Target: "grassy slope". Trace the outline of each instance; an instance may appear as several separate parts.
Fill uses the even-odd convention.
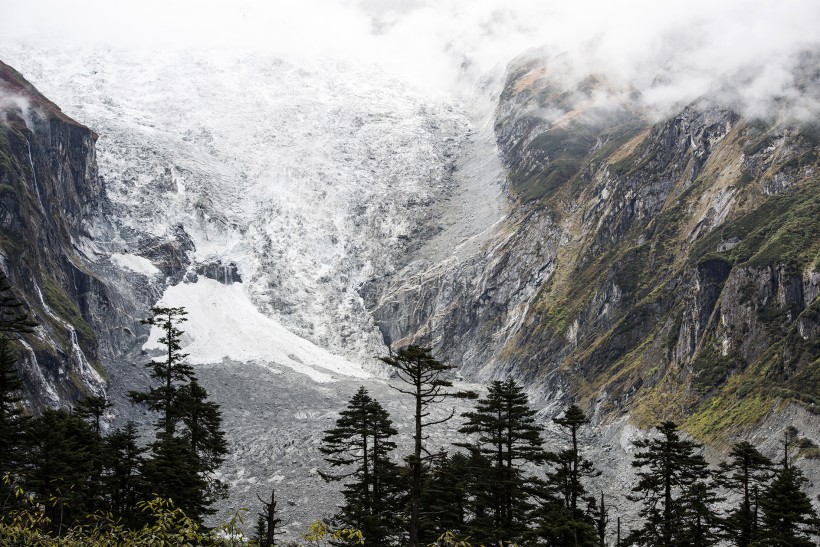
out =
[[[518,361],[536,353],[547,340],[556,345],[607,282],[613,282],[623,292],[622,311],[607,328],[595,329],[561,360],[563,369],[576,371],[572,379],[580,398],[590,400],[605,391],[613,411],[622,405],[629,408],[636,422],[643,427],[667,418],[684,421],[690,432],[706,440],[719,441],[730,429],[753,425],[784,400],[800,401],[810,406],[820,402],[820,339],[802,340],[794,317],[783,327],[785,312],[771,302],[757,310],[773,343],[750,364],[733,352],[723,355],[711,329],[704,337],[691,361],[677,363],[673,357],[684,306],[680,285],[700,263],[724,264],[732,276],[738,269],[776,266],[799,273],[820,270],[820,185],[816,138],[810,128],[795,138],[754,174],[740,168],[746,158],[763,153],[774,145],[776,132],[764,124],[740,124],[719,144],[695,182],[677,181],[658,215],[645,224],[637,223],[615,243],[595,248],[595,233],[589,231],[560,251],[558,271],[542,289],[528,319],[534,325],[505,348],[504,356]],[[571,232],[583,229],[566,205],[574,200],[583,204],[590,201],[588,181],[604,161],[612,178],[640,177],[649,167],[651,141],[641,122],[630,120],[596,132],[579,121],[532,139],[526,153],[552,158],[546,169],[535,170],[513,165],[510,191],[524,204],[546,207],[564,219]],[[739,195],[727,219],[717,228],[691,240],[694,213],[713,201],[721,189]],[[760,184],[778,173],[788,173],[796,182],[778,195],[765,195]],[[800,317],[820,319],[820,304],[816,300]],[[738,245],[717,253],[720,241],[739,239]]]

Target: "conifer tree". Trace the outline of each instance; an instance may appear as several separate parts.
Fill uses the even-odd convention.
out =
[[[744,441],[735,444],[729,455],[729,461],[721,463],[719,467],[720,476],[719,482],[724,488],[741,496],[740,505],[729,512],[724,523],[727,533],[727,538],[739,547],[749,547],[759,540],[758,530],[759,520],[758,516],[757,493],[763,490],[772,475],[772,461],[763,455],[750,443]]]
[[[522,467],[527,463],[543,462],[547,456],[542,448],[541,429],[535,422],[535,411],[529,407],[527,396],[514,380],[495,381],[490,385],[487,397],[478,401],[475,411],[464,413],[465,425],[458,431],[477,435],[475,447],[492,462],[492,474],[485,479],[492,503],[493,522],[491,536],[481,539],[495,543],[499,541],[512,541],[520,537],[525,527],[526,513],[530,506],[525,485],[528,480],[523,473]]]
[[[638,483],[632,490],[631,500],[641,502],[640,515],[644,520],[641,527],[630,532],[625,541],[626,545],[639,545],[665,547],[675,545],[687,545],[696,532],[692,530],[693,522],[686,517],[693,512],[692,502],[698,499],[710,504],[708,493],[712,488],[709,482],[710,474],[703,456],[696,453],[700,445],[680,437],[677,424],[665,421],[658,427],[660,438],[640,440],[634,444],[640,451],[635,454],[632,464],[638,471]]]
[[[449,455],[442,450],[433,457],[430,473],[426,473],[422,499],[423,512],[422,516],[420,541],[425,545],[433,543],[444,533],[450,532],[460,536],[469,536],[475,540],[481,540],[476,530],[489,523],[486,508],[490,503],[482,497],[487,476],[492,470],[491,464],[477,449],[466,452],[457,452]]]
[[[276,538],[279,533],[279,528],[283,522],[279,515],[275,493],[275,488],[271,488],[271,493],[270,502],[266,502],[257,493],[257,497],[263,506],[263,511],[257,514],[256,539],[259,547],[274,547]]]
[[[37,324],[31,317],[22,301],[15,295],[14,290],[6,274],[0,269],[0,332],[4,333],[8,332],[17,333],[31,333]]]
[[[162,360],[153,360],[146,364],[154,378],[160,381],[160,385],[152,388],[147,392],[129,391],[129,396],[134,403],[146,403],[149,409],[161,414],[156,428],[163,430],[168,436],[173,435],[179,417],[174,414],[178,397],[178,384],[190,380],[193,375],[193,368],[184,360],[188,355],[181,352],[180,338],[183,333],[177,326],[186,320],[187,313],[183,307],[153,307],[152,316],[142,321],[143,324],[158,327],[163,333],[158,342],[165,347],[165,354]]]
[[[426,420],[430,414],[430,407],[451,397],[462,398],[476,398],[476,393],[469,391],[452,391],[452,381],[447,380],[444,376],[452,367],[435,359],[430,348],[411,345],[379,359],[392,368],[398,378],[406,387],[391,386],[399,392],[413,397],[414,403],[414,453],[407,458],[410,474],[410,517],[408,546],[415,547],[419,545],[424,466],[425,461],[429,460],[429,453],[424,445],[425,429],[447,421],[455,415],[455,408],[446,418],[435,420]]]
[[[142,462],[141,473],[152,494],[172,499],[190,517],[199,523],[203,517],[214,513],[210,507],[214,501],[225,495],[225,486],[214,478],[213,473],[223,460],[228,448],[221,427],[221,417],[218,405],[207,401],[207,391],[197,383],[192,366],[185,361],[187,354],[182,353],[180,341],[183,331],[177,326],[186,320],[187,313],[184,308],[154,307],[150,318],[143,320],[144,324],[158,327],[163,333],[158,342],[165,347],[164,358],[153,360],[146,365],[160,385],[151,388],[146,392],[129,391],[129,396],[134,403],[146,403],[148,408],[161,415],[156,423],[156,439],[151,445],[151,457]]]
[[[213,474],[223,462],[228,452],[228,444],[224,433],[221,428],[222,421],[220,408],[218,404],[207,400],[207,392],[192,374],[190,383],[180,387],[174,413],[185,426],[183,436],[188,442],[191,449],[197,457],[200,465],[200,469],[209,485],[209,496],[215,499],[224,496],[227,486],[214,478]]]
[[[100,494],[98,465],[100,448],[99,438],[91,426],[79,417],[64,410],[47,409],[39,416],[31,420],[28,429],[27,449],[26,487],[45,508],[46,515],[50,520],[54,531],[58,534],[78,519],[100,507]]]
[[[11,339],[6,333],[16,333],[20,334],[31,333],[37,325],[30,315],[22,301],[16,296],[13,288],[6,274],[0,269],[0,473],[12,471],[17,462],[23,434],[23,424],[20,394],[23,385],[18,374],[17,367],[18,356]]]
[[[345,502],[336,518],[344,527],[362,530],[367,546],[393,545],[397,539],[395,535],[399,526],[397,500],[398,470],[388,457],[396,445],[391,438],[397,433],[388,414],[378,402],[370,397],[365,388],[361,387],[350,401],[346,409],[341,412],[335,426],[325,432],[320,450],[331,467],[338,469],[337,473],[322,472],[320,476],[329,481],[350,480],[344,483],[343,494]]]
[[[201,464],[198,458],[186,440],[161,431],[156,440],[151,446],[151,457],[147,458],[141,467],[140,472],[152,497],[170,498],[185,514],[196,522],[202,522],[205,517],[216,512],[210,507],[216,500],[211,494],[212,490],[201,470]]]
[[[151,492],[146,492],[146,486],[140,473],[145,461],[144,454],[146,450],[138,445],[138,436],[136,428],[133,422],[128,422],[124,428],[115,430],[103,440],[103,474],[102,483],[108,506],[107,510],[122,520],[127,527],[134,528],[141,524],[140,513],[137,503]]]
[[[548,544],[563,545],[597,545],[600,541],[599,519],[603,518],[594,498],[589,493],[584,484],[584,479],[600,475],[590,460],[583,457],[579,444],[579,429],[590,422],[583,411],[576,405],[570,405],[562,417],[552,420],[566,432],[569,442],[569,447],[549,456],[549,461],[553,467],[547,474],[546,491],[540,496],[541,504],[533,515],[537,532]]]
[[[23,441],[24,432],[20,393],[23,385],[17,373],[17,354],[13,347],[11,340],[0,334],[0,473],[9,472],[15,470],[20,458],[19,451]]]
[[[103,396],[90,396],[81,400],[75,410],[80,417],[88,419],[98,435],[101,435],[101,420],[106,410],[113,405]]]
[[[790,457],[790,449],[797,436],[797,430],[791,427],[785,431],[783,443],[783,459],[770,484],[760,496],[760,507],[762,511],[761,541],[759,545],[770,546],[812,547],[816,543],[810,538],[820,536],[820,520],[813,508],[810,499],[802,490],[807,481],[800,469],[794,466]]]

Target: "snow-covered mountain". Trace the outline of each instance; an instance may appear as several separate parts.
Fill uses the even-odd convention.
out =
[[[184,342],[204,384],[224,410],[233,450],[223,476],[233,486],[229,508],[248,504],[272,482],[289,486],[298,518],[310,519],[332,511],[333,496],[322,497],[326,506],[311,505],[308,493],[319,487],[317,439],[358,386],[365,383],[400,421],[407,403],[388,389],[375,357],[411,341],[430,345],[468,381],[513,377],[525,384],[545,423],[569,401],[579,402],[595,419],[595,455],[604,471],[600,484],[618,498],[630,485],[628,455],[641,428],[671,418],[720,449],[734,438],[748,438],[773,455],[778,431],[794,423],[810,437],[817,432],[819,308],[817,133],[813,126],[790,119],[750,119],[707,96],[659,120],[629,92],[611,90],[605,77],[566,72],[567,60],[540,52],[512,61],[507,72],[456,98],[417,88],[368,63],[292,60],[243,52],[83,49],[2,43],[0,55],[71,116],[95,130],[100,180],[89,166],[84,206],[64,244],[76,269],[57,277],[97,333],[99,352],[88,339],[80,350],[97,354],[109,375],[108,392],[117,403],[115,420],[151,418],[126,402],[126,391],[149,383],[143,364],[157,341],[139,321],[153,304],[184,305],[191,313]],[[793,76],[800,85],[817,80],[816,57],[807,54]],[[46,164],[48,135],[41,123],[32,172]],[[83,389],[57,391],[47,405],[75,399]],[[445,445],[458,426],[451,424],[434,433],[434,440]],[[83,128],[86,165],[93,165],[91,135]],[[17,142],[21,163],[28,139]]]
[[[99,260],[114,251],[120,256],[138,255],[146,239],[174,240],[182,229],[190,241],[187,282],[194,282],[196,268],[233,265],[243,292],[261,312],[291,332],[332,351],[356,358],[377,355],[383,348],[382,339],[356,291],[364,282],[391,275],[408,261],[411,252],[443,228],[432,205],[451,197],[457,185],[452,172],[471,131],[471,119],[458,103],[446,97],[422,93],[373,66],[358,66],[330,61],[299,66],[277,58],[236,54],[160,52],[139,53],[100,49],[78,51],[19,46],[3,48],[3,55],[70,115],[93,127],[100,136],[97,144],[98,160],[111,208],[104,213],[116,226],[117,240],[103,243],[93,229],[89,243]],[[138,269],[135,274],[152,276],[152,272]]]

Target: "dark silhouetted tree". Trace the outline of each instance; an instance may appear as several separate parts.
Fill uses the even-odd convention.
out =
[[[475,411],[464,413],[465,425],[458,431],[477,436],[474,446],[492,463],[491,472],[485,479],[485,485],[492,503],[491,507],[493,519],[491,537],[481,537],[480,541],[491,542],[518,540],[526,527],[527,515],[530,505],[526,486],[529,480],[523,473],[523,466],[529,463],[537,463],[546,460],[546,454],[542,448],[541,429],[535,422],[535,411],[530,408],[526,394],[511,378],[504,382],[496,381],[489,386],[487,397],[478,400]]]
[[[275,494],[275,488],[271,488],[270,502],[264,501],[257,493],[257,497],[262,504],[263,508],[262,512],[257,513],[256,539],[259,547],[273,547],[280,532],[280,527],[284,521],[279,516]]]
[[[439,419],[429,419],[432,406],[449,398],[476,398],[476,393],[469,391],[452,391],[452,381],[445,379],[445,374],[453,368],[435,359],[430,348],[411,345],[379,359],[392,368],[398,378],[405,386],[390,386],[401,393],[411,396],[414,402],[413,412],[414,424],[414,451],[407,459],[410,477],[410,498],[409,547],[418,547],[419,541],[424,465],[430,455],[424,444],[426,428],[446,422],[454,416],[455,409],[446,417]]]
[[[24,436],[24,420],[22,416],[21,397],[22,382],[18,375],[16,363],[17,365],[18,356],[11,340],[0,334],[0,473],[4,473],[17,470],[21,457],[20,451]]]
[[[333,473],[322,472],[320,476],[329,481],[346,480],[342,493],[346,501],[335,518],[345,527],[361,530],[367,546],[394,545],[398,539],[396,535],[400,524],[397,517],[400,511],[398,504],[398,470],[388,457],[396,445],[391,439],[397,432],[393,426],[388,414],[379,403],[370,397],[363,386],[351,399],[346,409],[342,411],[334,427],[326,431],[320,449],[326,460],[337,471]]]
[[[719,469],[720,474],[719,481],[720,485],[730,491],[740,495],[740,506],[729,511],[725,519],[727,538],[740,547],[748,547],[758,542],[759,514],[757,503],[758,493],[763,490],[771,477],[773,464],[771,460],[763,455],[750,443],[744,441],[734,445],[729,455],[729,460],[720,464]]]
[[[53,531],[58,534],[78,519],[100,507],[100,481],[98,464],[100,456],[100,440],[91,426],[79,417],[64,410],[47,409],[39,416],[31,420],[28,426],[27,452],[27,465],[25,471],[25,486],[45,508],[46,516],[50,519]]]
[[[791,460],[790,450],[797,438],[797,430],[790,426],[784,434],[783,445],[783,459],[770,484],[761,494],[759,502],[762,513],[760,536],[760,545],[768,547],[773,546],[810,547],[816,544],[811,538],[820,535],[820,522],[808,496],[801,490],[807,481],[800,469],[794,466]]]
[[[146,364],[154,378],[159,381],[160,385],[150,388],[148,392],[130,391],[129,396],[134,403],[145,403],[150,410],[160,413],[157,429],[162,430],[168,435],[173,435],[180,417],[175,414],[178,396],[178,385],[190,380],[193,375],[193,368],[185,362],[187,354],[181,353],[180,338],[183,333],[177,326],[186,320],[187,313],[183,307],[154,307],[150,318],[143,320],[142,323],[159,328],[163,334],[159,339],[159,343],[166,347],[163,359],[153,360]]]
[[[101,420],[104,415],[106,410],[113,406],[104,396],[90,396],[81,400],[74,411],[81,417],[90,421],[91,425],[94,427],[97,434],[101,435]]]
[[[145,462],[144,454],[146,449],[139,446],[137,430],[133,422],[129,422],[124,428],[116,430],[103,439],[103,475],[102,479],[103,491],[108,503],[107,509],[114,515],[122,520],[127,527],[134,528],[142,524],[142,514],[137,505],[140,500],[146,497],[151,492],[146,492],[146,485],[141,474],[141,470]]]
[[[660,437],[636,441],[635,446],[640,450],[635,454],[632,464],[637,470],[638,483],[632,490],[631,500],[641,502],[639,514],[644,521],[640,528],[631,531],[625,541],[626,545],[658,546],[689,545],[693,534],[691,517],[693,500],[701,500],[708,504],[711,487],[708,481],[710,476],[705,460],[697,451],[702,447],[697,443],[681,438],[676,423],[665,422],[658,427]]]
[[[15,295],[14,290],[8,278],[4,272],[0,269],[0,333],[31,333],[38,324],[32,319],[23,302]]]

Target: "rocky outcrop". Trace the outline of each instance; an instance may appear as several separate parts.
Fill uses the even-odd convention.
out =
[[[745,120],[732,110],[698,102],[657,123],[649,123],[634,106],[599,97],[613,97],[598,78],[577,83],[561,80],[561,67],[547,67],[540,61],[525,61],[512,68],[497,110],[496,136],[509,173],[507,190],[511,205],[509,216],[473,258],[440,265],[409,281],[401,280],[369,302],[388,343],[426,343],[468,375],[484,379],[512,375],[530,384],[532,395],[546,405],[582,401],[602,423],[628,413],[641,426],[667,419],[684,421],[691,432],[714,441],[759,424],[769,411],[789,401],[811,410],[820,402],[818,296],[820,221],[819,144],[812,127]]]
[[[100,361],[97,336],[89,320],[99,283],[82,257],[81,242],[85,239],[84,221],[98,206],[101,184],[96,171],[94,143],[97,137],[91,130],[64,115],[55,105],[46,99],[9,66],[0,63],[0,106],[2,121],[0,129],[0,245],[3,267],[13,285],[26,302],[40,326],[34,334],[20,339],[24,376],[30,406],[59,405],[90,393],[101,393],[104,382]]]

